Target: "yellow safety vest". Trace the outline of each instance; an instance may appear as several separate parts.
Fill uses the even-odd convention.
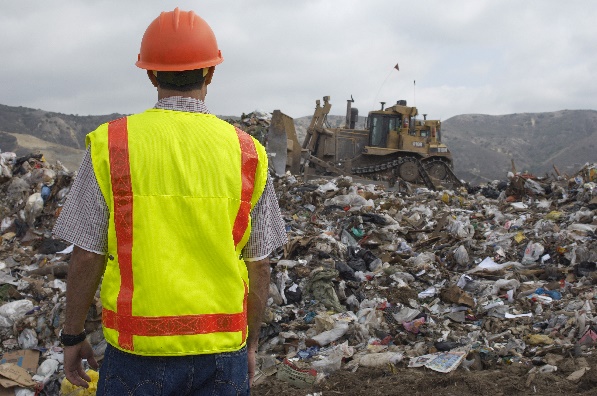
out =
[[[261,196],[267,179],[267,158],[264,147],[249,135],[212,115],[156,109],[150,109],[143,113],[119,119],[103,125],[86,136],[86,145],[91,144],[91,155],[95,175],[110,212],[107,262],[101,289],[104,334],[107,341],[116,348],[135,354],[161,356],[215,353],[238,350],[246,344],[248,273],[240,252],[251,234],[250,212]]]

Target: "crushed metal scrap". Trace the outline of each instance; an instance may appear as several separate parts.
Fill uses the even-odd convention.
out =
[[[275,186],[286,222],[290,243],[272,258],[272,282],[260,340],[258,381],[282,380],[297,386],[311,386],[336,370],[353,370],[357,376],[359,367],[395,366],[424,367],[441,372],[495,368],[507,364],[522,364],[532,375],[556,371],[562,357],[572,355],[578,357],[591,353],[597,343],[597,326],[594,318],[597,276],[597,165],[591,164],[569,178],[541,178],[513,173],[509,180],[472,188],[437,191],[410,185],[404,190],[357,183],[349,177],[303,181],[289,174],[275,179]],[[0,152],[0,329],[3,364],[21,364],[31,377],[11,385],[48,395],[58,394],[64,376],[58,334],[64,319],[65,282],[71,250],[65,243],[51,238],[51,230],[75,176],[58,163],[50,166],[40,154],[22,157]],[[86,330],[99,360],[106,346],[101,329],[101,302],[97,298],[88,313]]]

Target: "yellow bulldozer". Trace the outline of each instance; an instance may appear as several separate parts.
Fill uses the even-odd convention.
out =
[[[434,190],[440,185],[452,187],[460,186],[461,182],[452,171],[452,156],[446,145],[441,142],[441,120],[428,120],[425,114],[422,119],[417,119],[418,111],[416,107],[409,107],[405,100],[399,100],[395,105],[385,108],[385,102],[381,102],[381,109],[369,112],[364,129],[355,129],[358,119],[358,109],[352,107],[353,99],[347,101],[346,118],[344,128],[331,128],[326,121],[331,108],[330,97],[325,95],[322,103],[317,99],[315,110],[302,145],[298,142],[293,119],[278,110],[274,111],[268,132],[267,145],[273,170],[280,175],[288,171],[294,174],[302,174],[306,177],[321,174],[329,174],[359,176],[379,181],[386,181],[391,186],[402,180],[410,183],[424,185]]]

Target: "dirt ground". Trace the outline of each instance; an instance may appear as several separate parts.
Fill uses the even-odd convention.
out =
[[[494,369],[475,371],[470,371],[460,368],[448,374],[438,373],[425,368],[408,368],[405,363],[401,363],[394,368],[388,367],[377,369],[359,368],[355,373],[344,371],[335,372],[326,380],[312,388],[300,389],[278,380],[274,376],[267,378],[265,382],[253,388],[252,395],[259,396],[273,396],[294,395],[301,396],[320,392],[322,396],[341,395],[364,395],[368,396],[383,395],[406,395],[410,396],[425,395],[442,396],[455,395],[460,396],[475,395],[479,396],[550,395],[597,395],[597,356],[590,356],[585,358],[590,368],[578,382],[567,380],[568,375],[580,368],[574,358],[568,358],[558,363],[556,372],[545,374],[528,374],[532,366],[517,364],[498,366]]]

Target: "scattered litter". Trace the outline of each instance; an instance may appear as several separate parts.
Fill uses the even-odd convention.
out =
[[[516,174],[503,186],[461,188],[437,192],[422,188],[390,189],[374,184],[362,184],[345,177],[303,181],[289,174],[273,179],[290,242],[271,257],[272,269],[270,292],[261,334],[257,374],[261,383],[279,380],[297,387],[313,387],[338,370],[351,370],[356,376],[363,367],[396,367],[427,368],[444,374],[456,370],[480,370],[514,362],[524,366],[530,381],[534,375],[557,375],[572,381],[585,381],[589,365],[570,367],[548,359],[547,354],[579,358],[592,354],[597,344],[595,308],[597,277],[597,179],[594,164],[570,178],[546,179]],[[62,351],[57,336],[64,320],[65,282],[72,246],[52,239],[51,231],[75,175],[60,166],[50,166],[40,154],[21,157],[1,152],[0,217],[0,326],[3,353],[0,376],[30,390],[36,382],[57,393],[62,385],[64,394],[79,394],[65,388]],[[101,330],[101,302],[95,298],[84,324],[99,361],[106,346]],[[253,112],[240,122],[267,128],[268,114]]]
[[[296,351],[274,346],[263,352],[277,357],[280,362],[290,358],[301,370],[315,370],[321,378],[339,370],[351,370],[357,376],[361,367],[387,367],[394,365],[428,368],[443,374],[456,370],[478,370],[508,361],[533,366],[533,359],[556,347],[564,356],[577,350],[586,353],[597,344],[597,333],[591,330],[594,308],[583,306],[595,298],[594,287],[597,282],[596,208],[587,206],[597,193],[597,189],[563,179],[534,179],[516,191],[504,185],[501,193],[484,196],[482,187],[436,192],[419,188],[408,194],[373,184],[359,184],[346,177],[310,180],[305,183],[288,174],[275,182],[289,237],[289,243],[273,268],[273,276],[282,271],[304,291],[302,300],[290,305],[278,305],[272,297],[269,308],[285,330],[292,330],[298,339]],[[528,375],[558,373],[556,365],[544,365]],[[334,348],[346,344],[355,350],[350,358]],[[333,315],[355,315],[357,319],[341,322]],[[515,191],[515,198],[505,199]]]

